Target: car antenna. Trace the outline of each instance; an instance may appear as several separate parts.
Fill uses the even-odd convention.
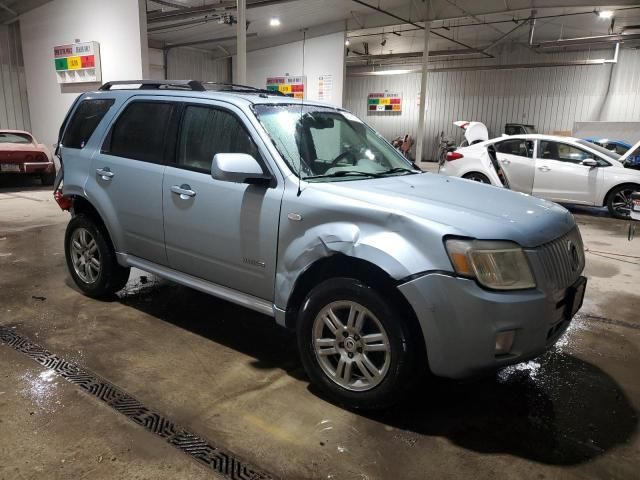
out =
[[[299,147],[298,149],[299,155],[298,187],[297,196],[298,198],[301,194],[301,190],[302,160],[302,153]],[[303,29],[302,54],[302,76],[304,81],[305,56],[306,32],[306,29]],[[303,92],[301,102],[300,113],[300,117],[299,121],[302,122],[302,116],[303,114],[305,89],[303,83]],[[301,128],[302,124],[301,122]]]

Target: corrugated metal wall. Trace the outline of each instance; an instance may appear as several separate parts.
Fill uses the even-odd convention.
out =
[[[427,117],[425,137],[425,159],[435,157],[436,139],[441,131],[460,142],[461,130],[451,124],[456,120],[475,120],[484,122],[493,136],[501,135],[505,122],[518,122],[535,124],[540,132],[571,131],[574,121],[600,120],[615,121],[640,121],[640,50],[626,50],[622,49],[617,64],[581,66],[550,67],[527,69],[429,72],[428,81]],[[349,69],[347,73],[345,107],[364,119],[389,139],[407,132],[415,137],[417,128],[420,73],[380,76],[348,76],[358,69]],[[507,45],[497,52],[497,60],[490,60],[496,65],[549,62],[603,58],[612,58],[613,50],[548,54],[536,53],[521,45]],[[397,115],[391,112],[371,113],[366,110],[366,99],[369,92],[382,92],[386,90],[403,94],[403,111]],[[460,61],[431,63],[430,68],[479,65],[488,63],[482,60]],[[402,65],[386,67],[390,69],[408,69],[420,67]]]
[[[168,78],[173,79],[194,79],[206,81],[231,82],[230,69],[230,59],[216,59],[211,53],[201,50],[186,48],[177,48],[169,50],[167,61],[168,67]]]
[[[0,25],[0,128],[9,129],[17,129],[30,131],[31,128],[27,93],[20,35],[19,22],[14,22],[8,25]]]

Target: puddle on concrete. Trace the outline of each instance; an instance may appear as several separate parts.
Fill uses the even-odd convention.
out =
[[[31,402],[33,406],[37,408],[44,413],[51,414],[55,413],[62,405],[60,398],[59,385],[60,379],[54,370],[49,369],[37,372],[30,371],[19,377],[19,381],[23,382],[26,386],[19,391],[21,395]]]

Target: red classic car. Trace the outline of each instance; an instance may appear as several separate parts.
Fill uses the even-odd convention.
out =
[[[56,175],[54,163],[45,145],[39,144],[31,134],[25,131],[13,130],[0,130],[0,175],[5,174],[22,174],[39,176],[43,185],[53,185]]]

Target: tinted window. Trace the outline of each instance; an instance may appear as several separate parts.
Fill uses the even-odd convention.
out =
[[[540,141],[540,150],[539,157],[545,159],[553,159],[578,164],[587,159],[600,160],[593,155],[593,154],[579,148],[567,144],[550,141]]]
[[[246,153],[259,160],[258,149],[241,123],[234,115],[226,111],[207,107],[189,106],[185,110],[181,129],[178,153],[178,163],[184,166],[210,172],[213,156],[218,153]]]
[[[514,135],[522,133],[520,128],[516,126],[506,126],[505,131],[506,134],[509,135]]]
[[[131,103],[117,120],[111,133],[110,144],[106,153],[117,156],[156,163],[162,163],[164,156],[164,146],[173,105],[169,103],[157,102],[141,102]]]
[[[521,139],[512,139],[503,141],[496,144],[496,150],[501,153],[515,155],[525,157],[532,157],[532,148],[533,150],[532,142]]]
[[[69,122],[64,134],[62,141],[62,145],[66,147],[79,149],[83,148],[86,144],[101,120],[114,103],[114,99],[97,99],[93,100],[84,100],[78,106]]]
[[[30,144],[34,142],[29,135],[20,133],[10,132],[0,132],[0,143]]]

